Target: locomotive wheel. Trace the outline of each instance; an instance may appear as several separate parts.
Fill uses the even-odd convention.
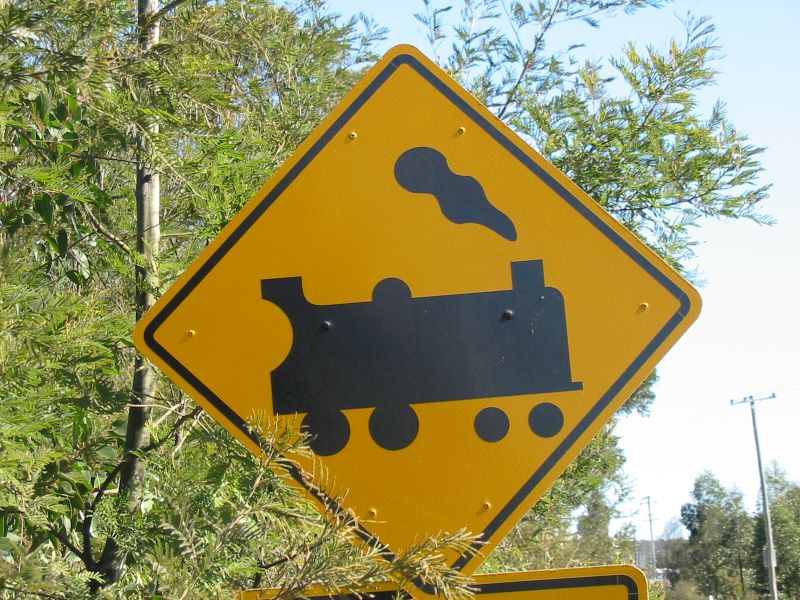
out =
[[[329,456],[337,453],[345,447],[350,437],[350,428],[348,420],[341,410],[319,410],[312,413],[307,413],[301,424],[301,430],[313,436],[308,445],[314,453],[321,456]]]
[[[497,442],[503,439],[507,434],[510,426],[508,417],[505,412],[498,408],[494,407],[488,407],[481,410],[476,416],[474,422],[474,428],[478,437],[487,442]]]
[[[374,408],[369,420],[369,430],[374,441],[381,447],[388,450],[400,450],[411,444],[416,437],[419,429],[419,422],[415,411],[408,405],[391,405]]]
[[[551,403],[544,402],[533,407],[529,415],[529,426],[532,432],[536,435],[543,438],[549,438],[555,436],[562,430],[564,423],[564,417],[562,412],[559,407]]]

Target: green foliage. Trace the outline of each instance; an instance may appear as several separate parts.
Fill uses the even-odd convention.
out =
[[[612,61],[619,78],[612,82],[605,79],[598,64],[586,64],[574,74],[568,89],[546,103],[529,104],[522,119],[547,157],[603,206],[679,268],[692,255],[689,228],[705,217],[748,218],[766,222],[757,212],[756,205],[766,197],[767,187],[754,184],[761,167],[755,158],[763,149],[746,144],[746,139],[726,119],[724,105],[717,103],[707,119],[696,113],[696,92],[711,83],[715,74],[709,63],[713,56],[712,27],[702,20],[687,22],[687,38],[682,44],[672,41],[664,54],[650,47],[643,54],[631,43],[623,57]],[[614,95],[611,90],[624,82],[629,92],[624,96]]]
[[[85,588],[86,575],[75,561],[66,560],[58,537],[71,537],[83,526],[87,501],[100,480],[118,463],[124,427],[120,435],[118,414],[126,400],[117,392],[123,373],[131,321],[115,311],[108,313],[108,298],[101,294],[86,298],[72,290],[53,285],[42,272],[26,273],[25,284],[12,281],[13,268],[21,268],[8,257],[0,265],[0,396],[3,400],[0,422],[0,512],[2,523],[0,555],[10,560],[0,560],[0,582],[17,582],[16,588],[32,590]]]
[[[659,377],[657,371],[653,371],[632,394],[618,412],[617,415],[627,415],[633,413],[643,416],[649,416],[650,407],[656,397],[653,387],[658,381]]]
[[[575,560],[582,564],[604,564],[608,562],[616,563],[621,562],[616,554],[615,540],[608,534],[612,519],[615,515],[615,511],[602,492],[595,490],[589,496],[585,504],[585,512],[578,516],[576,526],[576,531],[580,544],[575,554]],[[614,560],[609,561],[612,556]]]
[[[692,496],[694,501],[682,507],[682,521],[691,534],[689,540],[681,539],[676,532],[661,541],[661,564],[666,568],[670,585],[667,598],[676,600],[704,598],[711,594],[715,597],[751,599],[769,596],[768,576],[763,564],[763,550],[766,544],[762,513],[752,517],[743,509],[741,492],[725,489],[711,473],[704,473],[696,479]],[[777,579],[779,598],[795,598],[800,590],[800,563],[797,550],[800,537],[800,485],[789,480],[777,466],[773,466],[767,476],[775,545],[778,558]]]
[[[661,580],[648,580],[647,600],[665,600],[667,596],[664,584]]]
[[[690,533],[688,548],[688,577],[696,581],[701,592],[717,597],[746,598],[751,595],[753,575],[753,565],[750,559],[753,534],[753,521],[744,509],[742,495],[738,490],[726,490],[711,473],[707,472],[697,477],[692,494],[692,502],[684,505],[681,510],[681,521]]]
[[[602,18],[621,10],[629,12],[662,4],[656,0],[636,0],[517,3],[506,4],[494,0],[466,0],[449,36],[446,30],[447,7],[434,8],[426,1],[427,12],[417,16],[427,28],[439,62],[477,97],[599,203],[677,268],[685,268],[692,254],[691,228],[706,218],[747,218],[766,223],[769,219],[757,211],[769,188],[756,182],[761,169],[758,156],[764,149],[747,144],[747,138],[727,120],[723,103],[718,102],[707,117],[698,113],[697,91],[713,83],[716,73],[712,65],[717,52],[713,36],[714,29],[707,19],[686,18],[686,39],[670,41],[663,51],[651,45],[642,50],[630,43],[622,57],[612,57],[607,66],[601,62],[581,62],[576,54],[579,44],[560,50],[549,50],[548,41],[561,24],[579,20],[596,28]],[[452,50],[444,56],[438,52],[445,40],[452,40]]]
[[[776,576],[779,593],[787,598],[800,597],[800,485],[788,479],[786,473],[774,465],[767,474],[767,479],[773,535],[778,561]],[[767,572],[764,567],[762,550],[766,547],[766,537],[764,529],[763,509],[756,519],[752,561],[755,567],[757,587],[762,593],[768,593],[769,588]]]
[[[688,581],[680,580],[667,592],[666,597],[669,600],[707,600],[707,596],[702,595],[697,591],[692,583]]]
[[[656,540],[656,559],[657,563],[664,573],[664,577],[668,585],[668,597],[672,597],[673,593],[678,597],[689,595],[689,588],[693,588],[693,584],[681,579],[681,577],[686,577],[686,573],[690,560],[688,556],[688,540],[683,537],[683,527],[678,518],[673,518],[668,522],[660,539]],[[685,588],[685,593],[679,593],[677,589],[681,583],[686,584],[679,587]]]

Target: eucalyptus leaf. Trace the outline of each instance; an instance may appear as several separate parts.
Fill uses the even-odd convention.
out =
[[[49,194],[42,193],[37,196],[34,201],[34,206],[36,211],[45,223],[49,225],[53,223],[53,211],[54,209],[52,200]]]
[[[69,247],[69,242],[67,230],[63,228],[60,228],[57,233],[57,238],[58,250],[61,257],[65,257],[68,251]]]
[[[36,109],[38,115],[41,120],[45,121],[49,112],[51,99],[49,93],[42,91],[36,97],[34,101],[34,105]]]

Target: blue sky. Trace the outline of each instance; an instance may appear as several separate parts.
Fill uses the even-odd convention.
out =
[[[773,184],[771,197],[763,207],[778,223],[770,228],[747,222],[707,222],[694,233],[699,243],[696,262],[707,283],[700,289],[705,305],[698,321],[659,366],[660,380],[651,417],[626,417],[617,428],[628,458],[626,471],[633,489],[631,499],[623,508],[623,521],[635,523],[643,538],[647,533],[646,508],[641,499],[649,495],[653,501],[654,530],[658,536],[670,518],[678,517],[681,504],[688,501],[694,478],[705,469],[714,472],[725,485],[741,488],[749,508],[754,511],[758,492],[758,476],[749,410],[746,405],[731,407],[729,400],[777,393],[777,399],[763,402],[757,407],[763,459],[776,462],[796,481],[800,480],[800,349],[797,342],[800,335],[800,207],[792,175],[798,172],[797,157],[800,55],[796,26],[800,19],[800,2],[785,0],[755,3],[738,0],[679,0],[659,10],[650,9],[603,22],[598,30],[576,25],[561,42],[583,41],[588,55],[598,58],[618,53],[627,41],[660,46],[683,33],[680,18],[688,13],[711,16],[723,57],[716,64],[719,84],[701,93],[706,115],[716,98],[725,101],[730,120],[758,146],[765,146],[763,182]],[[329,7],[345,15],[363,11],[391,30],[382,50],[399,43],[412,43],[430,55],[430,47],[412,13],[423,10],[422,0],[330,0]]]

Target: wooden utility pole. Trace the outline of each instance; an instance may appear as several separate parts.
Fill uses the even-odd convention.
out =
[[[755,403],[760,401],[777,398],[774,392],[771,396],[760,398],[756,398],[749,396],[740,400],[731,400],[731,405],[741,404],[746,402],[750,404],[759,473],[760,478],[762,499],[764,514],[764,523],[766,538],[766,545],[764,557],[764,565],[768,572],[771,600],[778,600],[778,595],[776,577],[776,554],[774,544],[766,481],[761,456],[756,418]]]
[[[159,284],[155,261],[160,241],[160,184],[159,173],[148,163],[147,153],[151,135],[158,135],[158,123],[148,123],[138,136],[137,145],[136,189],[137,230],[136,251],[143,261],[136,265],[136,319],[140,319],[155,302],[154,292]],[[151,364],[141,356],[136,356],[132,400],[129,410],[126,437],[126,452],[129,458],[121,474],[120,488],[129,493],[128,510],[133,513],[139,509],[144,469],[141,460],[133,453],[145,447],[149,442],[147,423],[150,411],[148,407],[155,395],[156,387],[155,371]],[[160,20],[158,16],[158,0],[137,0],[138,45],[141,52],[147,52],[160,40]]]

